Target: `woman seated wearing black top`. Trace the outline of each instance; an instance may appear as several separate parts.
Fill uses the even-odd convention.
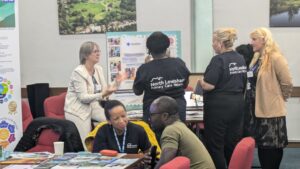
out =
[[[120,101],[114,100],[107,101],[101,101],[101,105],[104,109],[106,118],[108,122],[108,124],[103,125],[98,131],[95,137],[93,148],[93,152],[98,152],[105,149],[114,150],[118,151],[120,153],[136,154],[140,150],[144,153],[148,151],[151,146],[150,141],[149,143],[148,137],[145,130],[141,127],[128,121],[127,114],[125,107]]]

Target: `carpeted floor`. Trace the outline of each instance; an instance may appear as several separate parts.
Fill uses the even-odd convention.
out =
[[[280,169],[300,169],[300,148],[285,148],[284,151],[283,158],[280,167]],[[254,157],[253,166],[253,168],[256,168],[260,166],[259,159],[258,161],[257,149],[256,149]]]

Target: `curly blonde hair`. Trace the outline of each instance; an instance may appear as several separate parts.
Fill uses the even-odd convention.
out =
[[[267,70],[267,68],[269,68],[271,64],[270,61],[270,57],[275,54],[282,56],[282,55],[279,48],[277,43],[273,40],[272,35],[272,33],[266,28],[262,27],[256,29],[250,33],[250,37],[253,38],[261,38],[265,42],[262,51],[259,53],[261,58],[262,58],[261,69],[263,70]]]
[[[234,28],[220,28],[215,31],[214,31],[213,35],[215,36],[216,40],[222,43],[226,49],[231,48],[233,46],[234,42],[237,38],[237,30]]]

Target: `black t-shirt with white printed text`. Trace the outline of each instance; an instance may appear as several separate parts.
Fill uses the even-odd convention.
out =
[[[159,59],[153,60],[147,63],[142,65],[138,68],[134,82],[133,89],[136,95],[141,95],[144,91],[143,106],[144,114],[148,112],[152,101],[161,96],[167,96],[171,97],[175,99],[180,98],[184,99],[185,89],[188,84],[188,80],[190,72],[183,61],[179,58],[165,58],[163,59]]]
[[[215,56],[212,58],[207,68],[206,69],[204,76],[204,81],[215,86],[215,89],[211,91],[205,91],[205,94],[210,94],[224,92],[233,93],[237,92],[235,93],[243,92],[245,88],[246,81],[247,75],[247,67],[244,59],[241,55],[234,51],[230,51]]]

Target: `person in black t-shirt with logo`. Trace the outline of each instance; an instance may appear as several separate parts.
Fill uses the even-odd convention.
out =
[[[140,149],[144,153],[148,152],[151,146],[146,131],[142,127],[132,123],[128,121],[126,110],[124,105],[120,101],[114,100],[110,100],[108,101],[101,101],[102,108],[104,106],[105,115],[107,119],[108,123],[101,127],[96,134],[93,146],[93,152],[97,153],[102,150],[106,149],[119,151],[117,152],[121,153],[136,154]]]
[[[223,28],[215,31],[213,35],[213,47],[217,55],[212,58],[204,74],[204,79],[200,80],[200,84],[204,90],[204,121],[205,125],[204,134],[207,148],[212,157],[217,169],[226,169],[231,157],[233,151],[236,145],[241,138],[242,134],[244,100],[243,95],[246,83],[247,66],[243,57],[232,49],[233,43],[236,39],[236,30],[232,28]]]
[[[187,88],[190,72],[183,61],[178,58],[172,58],[167,54],[167,50],[170,45],[170,41],[167,35],[166,35],[161,32],[153,32],[147,39],[146,45],[149,51],[153,58],[153,60],[140,66],[137,71],[136,76],[133,87],[134,92],[136,95],[140,95],[144,93],[143,104],[143,120],[149,123],[150,114],[149,109],[152,102],[157,98],[161,96],[168,96],[174,98],[177,102],[179,106],[179,116],[182,121],[185,121],[186,117],[186,102],[184,97],[185,91],[186,86]]]

